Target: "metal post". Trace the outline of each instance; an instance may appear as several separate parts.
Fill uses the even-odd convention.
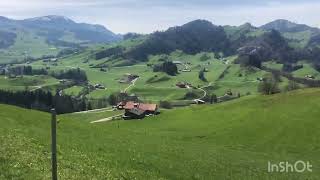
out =
[[[51,121],[51,134],[52,142],[51,146],[52,150],[52,180],[57,180],[57,164],[56,143],[56,113],[55,109],[51,109],[52,118]]]

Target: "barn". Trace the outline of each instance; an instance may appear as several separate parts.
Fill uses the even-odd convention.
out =
[[[123,108],[125,111],[125,113],[123,117],[125,119],[141,119],[145,117],[146,116],[159,114],[159,109],[157,104],[150,104],[138,103],[131,101],[127,102],[123,102],[119,104],[121,106],[118,108]]]

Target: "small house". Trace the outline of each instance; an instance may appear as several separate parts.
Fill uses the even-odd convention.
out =
[[[143,109],[135,108],[131,108],[133,109],[126,110],[125,115],[122,117],[126,120],[133,119],[143,119],[145,116],[145,111],[141,110]]]
[[[105,88],[106,87],[100,84],[95,84],[94,87],[96,89],[103,89],[104,91]]]
[[[118,109],[124,109],[125,111],[123,118],[127,120],[128,119],[141,119],[149,115],[155,115],[159,113],[158,105],[156,104],[150,104],[138,103],[131,101],[127,102],[122,102],[118,104]]]
[[[316,78],[312,75],[306,75],[305,78],[308,79],[312,80]]]
[[[56,58],[51,58],[50,61],[53,62],[57,62],[59,60]]]
[[[178,82],[176,85],[177,87],[182,88],[190,88],[192,85],[190,83],[184,82]]]
[[[178,65],[183,64],[181,61],[174,61],[171,63]]]
[[[205,104],[205,101],[204,101],[200,99],[197,99],[193,101],[197,104]]]

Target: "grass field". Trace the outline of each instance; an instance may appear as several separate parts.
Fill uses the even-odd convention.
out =
[[[226,103],[210,106],[208,105],[162,111],[161,115],[144,119],[140,121],[119,121],[97,124],[92,124],[88,122],[113,115],[118,112],[108,112],[77,114],[68,114],[59,116],[58,133],[58,167],[60,179],[241,179],[245,180],[252,179],[284,179],[293,180],[308,179],[315,180],[320,178],[319,160],[320,146],[320,124],[318,118],[320,114],[320,89],[307,89],[289,93],[270,96],[250,96]],[[50,114],[35,111],[27,110],[5,105],[0,105],[0,143],[0,179],[50,179]],[[282,161],[287,161],[293,163],[298,160],[309,161],[313,166],[313,172],[297,173],[267,173],[267,162],[278,163]]]
[[[311,75],[315,77],[315,79],[318,79],[319,81],[320,77],[320,72],[319,72],[312,67],[312,65],[309,65],[311,64],[301,62],[302,65],[303,63],[303,68],[293,72],[293,74],[294,76],[303,78],[307,75]]]
[[[56,79],[50,76],[47,76],[42,75],[38,76],[26,76],[14,78],[8,78],[4,76],[0,76],[0,89],[11,90],[23,90],[27,89],[31,90],[36,89],[40,87],[46,87],[55,85],[59,84],[59,81]]]
[[[141,76],[136,82],[134,86],[127,90],[128,93],[138,95],[142,100],[155,102],[162,100],[174,101],[181,100],[188,91],[179,89],[175,86],[179,82],[187,82],[191,84],[195,87],[202,87],[211,86],[207,92],[208,95],[213,93],[219,96],[223,95],[230,90],[235,93],[240,93],[241,95],[258,93],[257,88],[260,82],[256,78],[261,78],[268,73],[262,70],[253,68],[249,69],[233,63],[237,56],[226,57],[224,61],[214,58],[214,54],[204,52],[193,55],[189,55],[179,51],[175,51],[168,55],[155,55],[149,57],[149,61],[128,66],[115,67],[115,62],[121,63],[124,60],[118,59],[114,60],[106,58],[101,60],[95,60],[92,53],[109,47],[116,46],[111,44],[107,46],[95,47],[90,48],[81,53],[60,59],[57,66],[51,66],[51,71],[59,71],[68,68],[80,68],[86,72],[90,84],[101,84],[105,86],[107,90],[96,90],[88,94],[87,97],[96,99],[109,97],[113,93],[124,91],[131,83],[119,83],[119,81],[124,75],[129,73]],[[146,65],[149,64],[157,64],[164,58],[173,61],[179,61],[183,63],[178,65],[179,73],[175,76],[170,76],[163,73],[153,72],[153,68]],[[309,65],[305,64],[304,68],[293,73],[295,76],[304,77],[305,73],[315,75],[317,79],[320,74]],[[127,47],[135,46],[144,39],[129,41],[125,41],[117,45]],[[262,64],[267,67],[280,70],[283,65],[272,61]],[[199,71],[205,67],[208,71],[205,75],[207,83],[199,79]],[[105,73],[98,68],[90,68],[90,65],[105,63],[107,66]],[[47,66],[43,62],[38,61],[31,64],[35,67],[39,68]],[[288,83],[287,78],[282,78],[283,80],[280,85],[282,91]],[[79,88],[75,87],[70,89],[66,90],[67,94],[74,93],[71,91],[79,91]],[[192,72],[182,72],[185,68],[190,69]],[[205,60],[202,59],[203,55],[207,57]]]
[[[25,57],[27,56],[39,58],[43,55],[55,55],[60,51],[56,47],[48,45],[45,41],[45,38],[35,35],[34,32],[30,31],[26,31],[20,30],[19,29],[14,32],[17,34],[16,42],[11,46],[7,49],[4,49],[0,51],[0,63],[8,63],[13,61],[20,62],[24,61]]]

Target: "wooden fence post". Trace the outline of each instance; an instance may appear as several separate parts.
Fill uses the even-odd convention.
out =
[[[51,109],[52,118],[51,121],[51,140],[52,158],[52,180],[57,180],[57,155],[56,150],[57,152],[56,143],[56,123],[57,125],[56,117],[56,113],[55,109]]]

